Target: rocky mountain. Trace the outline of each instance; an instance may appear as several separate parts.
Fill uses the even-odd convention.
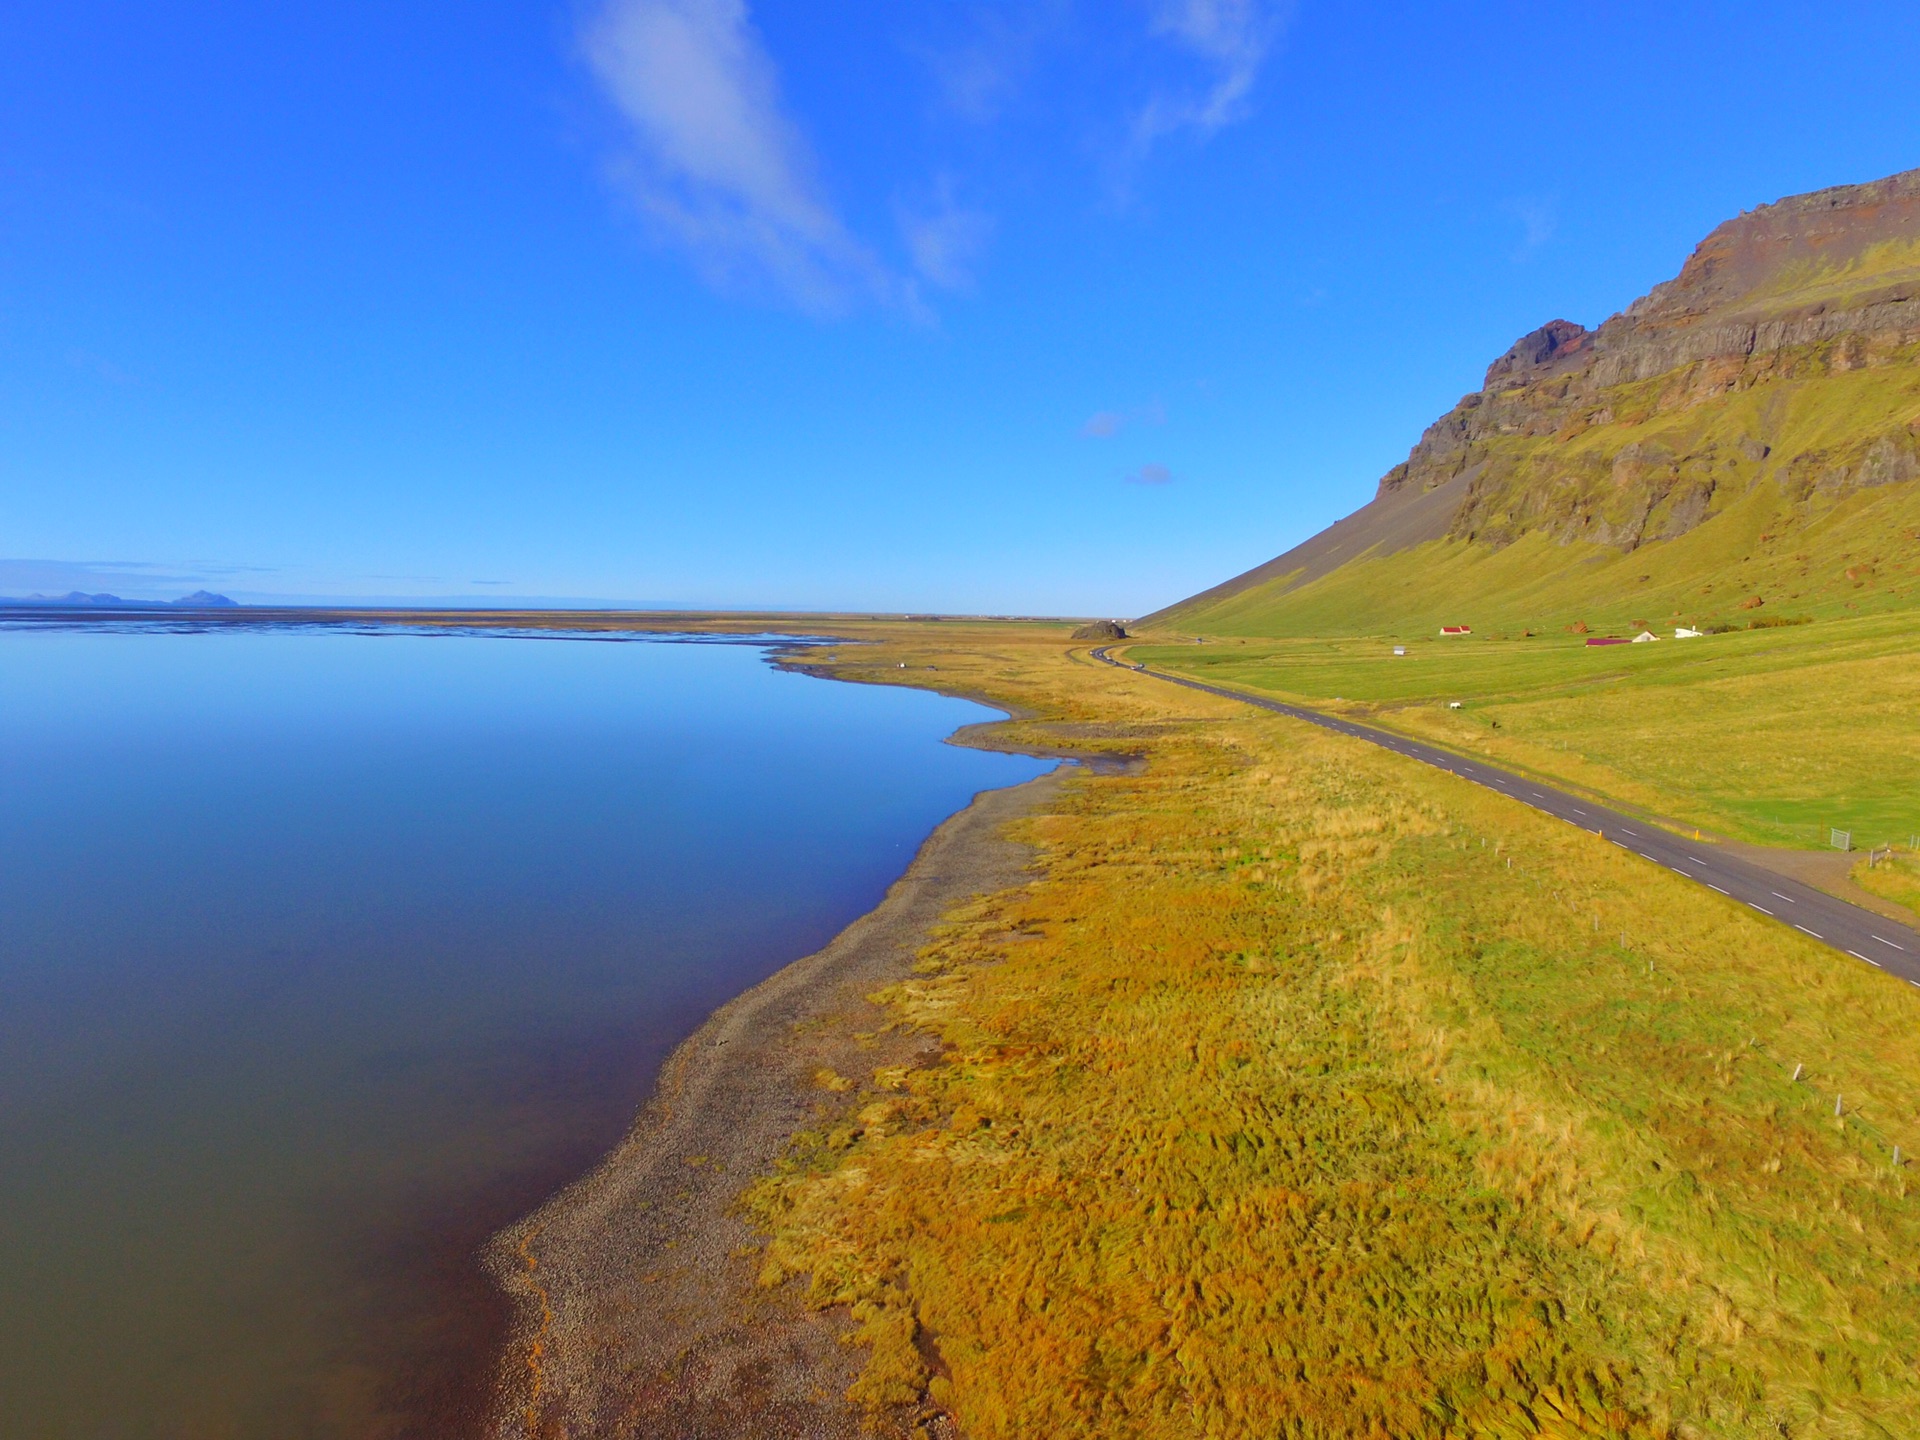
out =
[[[1272,603],[1354,564],[1440,543],[1489,553],[1528,540],[1558,547],[1543,563],[1583,564],[1597,547],[1621,555],[1673,542],[1739,511],[1768,508],[1767,542],[1802,532],[1862,493],[1920,480],[1920,169],[1871,183],[1837,187],[1765,205],[1720,225],[1699,244],[1678,275],[1593,330],[1559,318],[1524,336],[1488,367],[1482,385],[1426,430],[1406,460],[1383,476],[1372,503],[1277,559],[1147,619],[1196,626],[1223,605],[1247,619],[1253,591]]]

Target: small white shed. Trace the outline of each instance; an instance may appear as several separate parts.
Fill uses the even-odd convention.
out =
[[[1636,644],[1656,641],[1660,638],[1649,630],[1644,630],[1637,635],[1633,637],[1632,642]]]

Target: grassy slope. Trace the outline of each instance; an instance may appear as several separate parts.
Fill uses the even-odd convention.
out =
[[[1760,843],[1819,846],[1831,825],[1854,831],[1858,845],[1901,843],[1920,830],[1920,673],[1915,654],[1916,616],[1905,611],[1840,621],[1596,650],[1565,634],[1528,639],[1408,639],[1408,656],[1395,658],[1385,640],[1253,641],[1131,648],[1131,656],[1208,679],[1350,711],[1390,727],[1577,785],[1675,819]]]
[[[1659,378],[1614,391],[1615,421],[1556,438],[1503,440],[1518,485],[1616,453],[1630,441],[1712,461],[1721,486],[1717,512],[1689,533],[1627,552],[1590,544],[1558,544],[1536,529],[1504,549],[1449,539],[1348,565],[1295,591],[1276,580],[1213,604],[1175,607],[1157,628],[1163,632],[1252,637],[1425,634],[1444,624],[1468,623],[1483,632],[1555,629],[1583,620],[1598,633],[1622,629],[1635,620],[1743,623],[1754,614],[1739,603],[1760,594],[1764,613],[1832,617],[1920,605],[1920,485],[1906,483],[1853,492],[1837,500],[1795,498],[1781,482],[1785,467],[1800,454],[1846,455],[1859,439],[1920,422],[1920,358],[1888,367],[1777,381],[1701,403],[1661,409]],[[1770,435],[1774,453],[1763,463],[1739,454],[1744,438]]]
[[[1177,669],[1318,703],[1338,696],[1376,708],[1379,721],[1747,841],[1804,846],[1824,843],[1828,825],[1855,831],[1863,844],[1906,839],[1920,830],[1920,728],[1910,722],[1920,690],[1913,635],[1920,618],[1920,484],[1904,482],[1830,495],[1800,486],[1806,456],[1850,464],[1868,439],[1920,428],[1920,355],[1848,371],[1824,351],[1797,355],[1774,377],[1732,393],[1678,392],[1675,375],[1615,388],[1608,423],[1492,442],[1495,503],[1482,518],[1521,537],[1505,547],[1450,539],[1351,563],[1295,591],[1273,581],[1218,602],[1174,608],[1150,633],[1161,638],[1202,635],[1229,642],[1215,648],[1143,646],[1135,654]],[[1550,539],[1551,515],[1527,506],[1602,511],[1625,502],[1602,462],[1629,442],[1678,457],[1681,475],[1713,474],[1716,511],[1691,532],[1630,551]],[[1567,632],[1579,625],[1598,635],[1811,619],[1807,626],[1616,650],[1590,650]],[[1909,246],[1819,280],[1837,296],[1909,265]],[[1436,645],[1440,625],[1471,624],[1475,638]],[[1786,276],[1783,294],[1800,297],[1816,276]],[[1396,662],[1385,641],[1408,642],[1413,654]],[[1745,441],[1762,434],[1774,445],[1766,458]]]
[[[1878,859],[1878,863],[1863,861],[1854,867],[1853,879],[1871,892],[1920,912],[1920,856],[1910,855],[1893,855]]]
[[[1007,737],[1139,753],[1137,774],[1083,775],[1029,831],[1043,862],[1033,884],[957,915],[914,983],[884,998],[896,1021],[938,1037],[943,1054],[919,1070],[852,1076],[851,1106],[750,1194],[770,1237],[765,1278],[808,1275],[817,1304],[850,1304],[871,1357],[859,1392],[879,1405],[929,1387],[970,1436],[1892,1435],[1920,1432],[1920,1201],[1882,1143],[1920,1144],[1920,993],[1577,831],[1387,752],[1140,677],[1074,662],[1057,641],[955,628],[841,653],[845,673],[895,682],[899,660],[1036,714]],[[1874,1128],[1833,1118],[1835,1091]]]

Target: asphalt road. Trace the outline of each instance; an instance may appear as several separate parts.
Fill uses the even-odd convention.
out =
[[[1366,741],[1465,778],[1604,838],[1833,948],[1920,987],[1920,932],[1793,880],[1782,877],[1603,806],[1484,763],[1384,731],[1286,703],[1231,690],[1113,658],[1104,646],[1090,652],[1100,661],[1172,683],[1262,708]]]

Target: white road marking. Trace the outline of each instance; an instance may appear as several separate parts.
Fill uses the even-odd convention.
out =
[[[1751,902],[1748,902],[1750,906],[1761,913],[1771,916],[1773,912],[1766,910],[1765,908]]]
[[[1778,892],[1769,892],[1774,896],[1790,903],[1798,903],[1794,899]]]
[[[1905,947],[1877,935],[1872,935],[1871,938],[1879,942],[1890,946],[1905,953]]]
[[[1701,865],[1704,867],[1709,863],[1696,857],[1688,856],[1687,859],[1693,863]]]
[[[1797,924],[1793,927],[1815,938],[1824,940],[1824,936],[1805,927]]]
[[[1642,852],[1636,852],[1643,858],[1647,859],[1651,862],[1656,863],[1661,863],[1653,857]]]
[[[1584,816],[1587,812],[1576,807],[1570,807],[1573,809],[1573,813],[1579,814]]]
[[[1709,882],[1709,887],[1724,895],[1729,895],[1731,894],[1717,885],[1713,885]]]
[[[1631,835],[1636,835],[1637,838],[1637,833],[1623,827],[1624,833]]]
[[[1873,965],[1877,968],[1883,968],[1879,962],[1852,950],[1848,950],[1846,953],[1865,962]]]

